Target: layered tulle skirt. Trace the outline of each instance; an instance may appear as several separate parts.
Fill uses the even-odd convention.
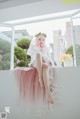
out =
[[[26,106],[31,113],[31,111],[34,112],[40,113],[45,109],[43,108],[48,107],[48,102],[47,104],[45,91],[44,87],[43,90],[40,86],[39,80],[38,73],[36,68],[32,68],[28,67],[26,68],[16,68],[15,71],[16,80],[18,85],[20,98],[24,101]],[[55,72],[55,68],[51,66],[50,68],[49,66],[49,87],[53,97],[54,103],[56,102],[55,96],[56,90],[56,83]]]

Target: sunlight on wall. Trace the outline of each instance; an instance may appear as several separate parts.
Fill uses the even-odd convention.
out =
[[[80,3],[80,0],[62,0],[62,3],[69,4],[76,4]]]

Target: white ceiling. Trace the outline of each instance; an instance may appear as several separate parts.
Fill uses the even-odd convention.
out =
[[[21,5],[26,4],[28,4],[34,2],[43,1],[41,0],[0,0],[0,9],[4,9],[7,8]]]

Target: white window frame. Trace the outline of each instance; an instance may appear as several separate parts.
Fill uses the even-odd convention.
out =
[[[72,36],[73,49],[74,57],[74,66],[76,66],[76,53],[75,49],[76,51],[75,46],[75,41],[73,31],[73,19],[74,15],[78,14],[79,12],[80,14],[80,10],[76,11],[72,14],[62,16],[58,16],[54,17],[55,16],[48,18],[49,17],[45,18],[41,19],[43,18],[39,19],[37,19],[23,22],[19,23],[10,24],[8,23],[9,24],[4,23],[0,23],[0,25],[4,26],[11,27],[12,31],[12,35],[11,44],[11,55],[10,68],[11,70],[14,69],[14,40],[15,32],[14,27],[18,25],[28,24],[31,23],[37,22],[48,21],[46,20],[50,21],[48,20],[53,20],[65,18],[71,18],[71,22]]]

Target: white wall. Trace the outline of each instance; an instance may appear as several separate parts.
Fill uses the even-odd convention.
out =
[[[9,8],[3,9],[0,10],[0,22],[2,22],[12,20],[20,19],[39,15],[49,14],[57,12],[59,12],[67,10],[78,9],[80,8],[80,4],[65,4],[60,1],[62,0],[43,0],[43,1],[31,3],[32,4],[27,4],[19,6]]]
[[[49,112],[45,112],[42,116],[41,119],[80,119],[80,67],[73,67],[69,68],[70,67],[66,68],[56,68],[56,75],[59,86],[60,92],[61,92],[60,96],[60,102],[54,105],[53,106],[53,111],[48,113]],[[13,69],[12,71],[0,71],[0,112],[4,111],[5,106],[6,107],[10,107],[11,114],[8,114],[8,119],[30,119],[32,118],[28,118],[27,115],[25,105],[20,101],[18,93],[18,87],[16,81],[16,79],[14,77],[14,73]],[[31,117],[34,119],[38,119],[38,117]]]

